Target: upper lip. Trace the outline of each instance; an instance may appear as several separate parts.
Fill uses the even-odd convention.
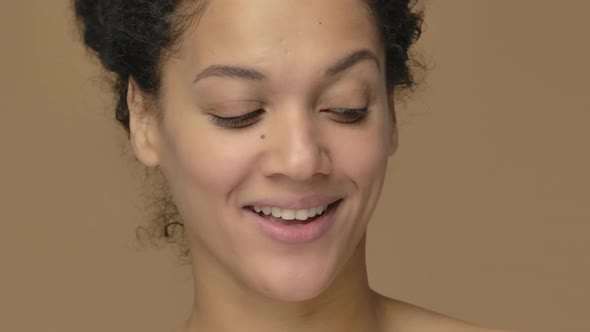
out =
[[[309,194],[311,195],[299,196],[281,196],[265,198],[250,202],[244,206],[249,207],[255,206],[258,207],[275,207],[283,209],[290,209],[294,210],[305,209],[310,209],[316,207],[328,205],[337,201],[344,197],[340,195],[318,194]]]

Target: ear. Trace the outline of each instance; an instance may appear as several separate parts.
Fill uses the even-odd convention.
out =
[[[158,121],[153,110],[150,109],[150,104],[147,98],[130,76],[127,91],[127,103],[129,111],[130,121],[130,140],[136,158],[148,167],[154,167],[159,164],[158,145]]]
[[[397,149],[398,145],[398,133],[396,116],[395,107],[394,96],[394,92],[390,91],[388,94],[388,112],[390,121],[389,142],[389,153],[388,151],[389,157],[393,155]]]

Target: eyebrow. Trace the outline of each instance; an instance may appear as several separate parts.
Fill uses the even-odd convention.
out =
[[[262,72],[249,68],[227,65],[211,65],[196,75],[193,84],[194,84],[203,79],[210,77],[221,77],[238,78],[258,81],[267,80],[267,77]],[[367,49],[359,49],[346,56],[327,68],[323,74],[327,77],[331,77],[346,70],[363,61],[373,61],[379,69],[380,66],[378,58],[374,53]]]
[[[367,49],[362,49],[351,53],[328,68],[325,72],[325,76],[333,76],[350,68],[361,61],[370,60],[374,61],[378,68],[380,67],[378,57],[374,53]]]

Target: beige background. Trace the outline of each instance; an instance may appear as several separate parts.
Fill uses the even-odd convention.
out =
[[[426,85],[399,109],[401,136],[399,153],[393,158],[381,202],[369,230],[368,264],[372,286],[388,295],[479,324],[535,332],[590,332],[590,88],[589,1],[578,0],[447,0],[428,3],[427,28],[420,48],[432,66]],[[0,201],[2,224],[0,235],[0,331],[124,331],[169,332],[184,319],[191,307],[191,290],[189,269],[179,266],[169,250],[139,250],[134,240],[134,228],[142,223],[142,169],[131,160],[124,136],[112,119],[112,101],[96,65],[78,44],[67,1],[27,0],[3,0],[0,4],[1,39],[0,104]]]

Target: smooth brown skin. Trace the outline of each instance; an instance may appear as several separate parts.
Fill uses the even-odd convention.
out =
[[[384,56],[372,17],[359,0],[213,0],[186,35],[178,55],[164,63],[161,99],[153,102],[130,82],[128,100],[131,111],[131,141],[137,158],[148,166],[160,166],[184,221],[191,250],[195,292],[193,313],[180,331],[192,332],[249,331],[315,332],[390,331],[400,332],[487,331],[481,328],[380,295],[369,288],[365,260],[366,227],[379,198],[389,157],[395,152],[397,141],[392,93],[385,88]],[[248,201],[279,195],[303,195],[311,192],[343,195],[345,200],[335,215],[336,224],[325,236],[311,243],[296,246],[277,243],[267,238],[245,221],[243,207]],[[205,77],[194,83],[196,75],[212,65],[242,66],[261,72],[267,78],[254,80],[234,77]],[[258,123],[243,129],[222,128],[212,122],[209,113],[226,117],[243,115],[261,108],[265,110]],[[330,110],[336,108],[362,108],[368,106],[370,113],[358,124],[338,123]],[[376,55],[377,62],[366,57],[335,75],[325,75],[326,70],[357,50],[367,50]]]

